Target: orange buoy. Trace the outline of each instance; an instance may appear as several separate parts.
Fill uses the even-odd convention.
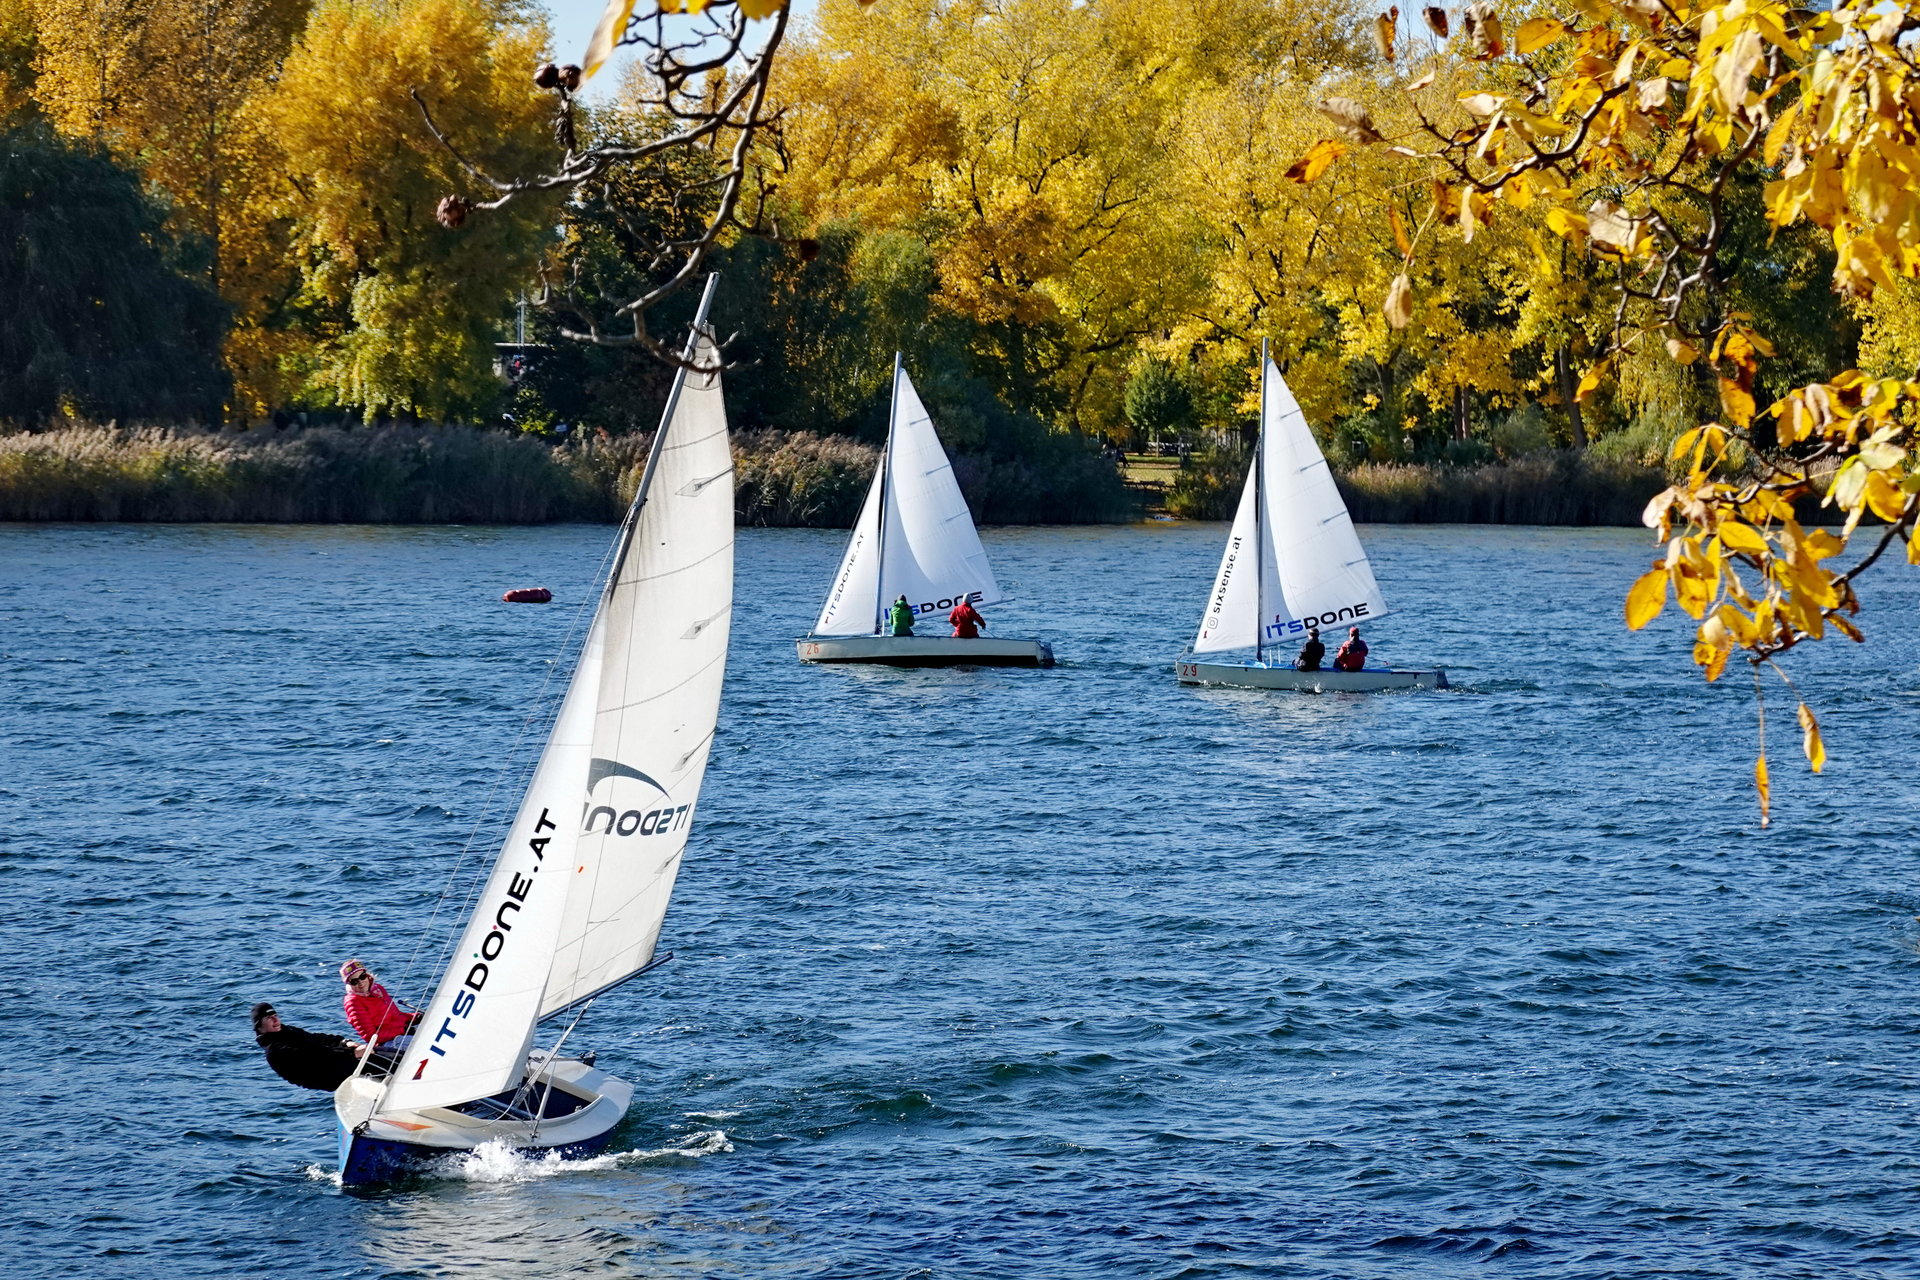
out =
[[[514,589],[505,592],[502,597],[503,602],[543,604],[551,602],[553,593],[548,589],[543,587]]]

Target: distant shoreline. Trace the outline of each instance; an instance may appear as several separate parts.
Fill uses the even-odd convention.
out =
[[[645,464],[646,436],[598,437],[559,443],[542,437],[466,427],[299,428],[234,432],[80,425],[33,433],[0,434],[0,521],[38,523],[476,524],[613,523],[623,514]],[[1337,474],[1353,519],[1360,523],[1637,526],[1646,501],[1667,482],[1659,471],[1558,451],[1474,466],[1368,463]],[[878,449],[849,438],[774,431],[736,433],[736,519],[741,526],[847,528],[852,524],[877,462]],[[1165,489],[1125,482],[1104,459],[1090,453],[1045,466],[1024,460],[955,455],[954,467],[979,524],[1002,525],[1129,523],[1146,519],[1165,503]],[[1238,497],[1244,463],[1185,480],[1173,518],[1230,519]]]

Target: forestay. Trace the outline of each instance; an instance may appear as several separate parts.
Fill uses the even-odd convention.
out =
[[[918,613],[942,611],[961,599],[990,606],[1003,600],[962,493],[927,412],[904,369],[896,368],[888,444],[813,635],[864,635],[877,631],[883,612],[896,597],[905,596]]]
[[[1308,625],[1331,626],[1371,621],[1387,614],[1386,604],[1329,467],[1298,404],[1277,368],[1266,360],[1262,393],[1262,428],[1255,466],[1249,476],[1202,624],[1193,646],[1195,652],[1213,652],[1255,645],[1256,617],[1264,620],[1264,643],[1302,639]]]
[[[520,1082],[538,1017],[590,996],[645,967],[652,955],[691,825],[716,723],[730,625],[733,543],[732,467],[715,349],[703,334],[689,350],[707,373],[683,373],[651,455],[576,671],[524,802],[406,1057],[379,1109],[384,1112],[448,1105],[499,1092]]]

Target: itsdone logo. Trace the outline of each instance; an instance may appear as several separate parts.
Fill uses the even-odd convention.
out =
[[[665,787],[644,772],[617,761],[593,757],[588,772],[588,800],[583,827],[584,833],[624,837],[658,835],[685,828],[690,818],[691,804],[675,806]],[[620,779],[630,779],[651,788],[667,800],[664,805],[648,808],[644,799],[633,808],[618,802]],[[608,779],[614,780],[611,796],[617,803],[593,804],[593,792]],[[603,814],[606,821],[596,832],[596,824]]]

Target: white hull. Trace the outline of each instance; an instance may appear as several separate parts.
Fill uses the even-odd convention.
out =
[[[340,1158],[343,1181],[352,1184],[382,1181],[405,1172],[406,1168],[497,1142],[519,1151],[557,1151],[564,1155],[588,1155],[604,1144],[631,1102],[632,1086],[576,1059],[561,1059],[547,1064],[544,1054],[536,1051],[527,1064],[536,1081],[507,1104],[498,1099],[484,1099],[454,1107],[428,1107],[413,1111],[388,1111],[373,1119],[386,1082],[359,1074],[335,1090],[335,1109],[340,1131]]]
[[[1291,690],[1313,692],[1363,692],[1449,688],[1445,670],[1410,670],[1366,669],[1356,672],[1324,670],[1310,672],[1297,670],[1290,666],[1251,661],[1220,661],[1183,657],[1175,663],[1179,683],[1223,687]]]
[[[1012,666],[1049,667],[1055,665],[1052,650],[1046,643],[1034,640],[995,638],[960,639],[948,636],[809,636],[795,642],[800,661],[814,663],[871,663],[900,666],[929,667],[968,666]]]

